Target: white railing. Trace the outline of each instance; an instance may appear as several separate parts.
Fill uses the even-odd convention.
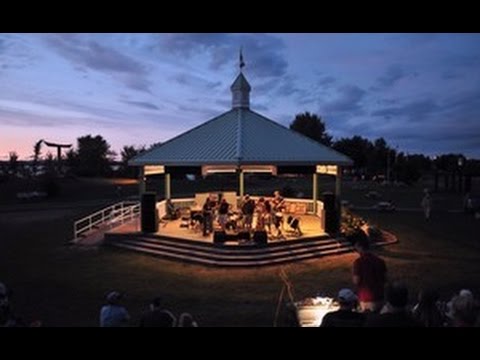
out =
[[[140,212],[140,202],[126,202],[120,202],[96,212],[88,216],[74,222],[74,237],[73,242],[77,241],[86,233],[94,229],[98,229],[100,226],[110,228],[116,225],[119,225],[138,217]]]

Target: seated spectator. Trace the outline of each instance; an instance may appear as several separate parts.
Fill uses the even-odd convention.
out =
[[[426,327],[442,327],[445,320],[437,304],[439,299],[438,292],[431,290],[422,290],[419,294],[419,298],[417,303],[412,310],[412,314],[415,319],[420,322]]]
[[[19,318],[14,315],[11,309],[10,302],[11,293],[8,289],[4,284],[0,282],[0,327],[24,327],[25,323]]]
[[[387,285],[385,291],[385,297],[386,303],[379,314],[371,314],[367,319],[365,326],[368,327],[422,327],[422,324],[413,318],[406,309],[408,301],[408,290],[406,286],[399,282],[394,282]]]
[[[446,315],[449,320],[448,325],[452,327],[471,327],[475,324],[477,316],[477,310],[474,297],[471,291],[463,289],[465,290],[460,291],[459,295],[455,295],[452,299],[447,305],[448,311]]]
[[[128,312],[124,306],[120,304],[120,300],[124,297],[121,293],[117,291],[112,291],[107,294],[106,299],[106,304],[101,308],[100,315],[100,327],[120,327],[126,325],[130,319]]]
[[[198,326],[197,322],[193,319],[192,315],[188,313],[183,313],[180,315],[178,327],[179,326],[180,327],[198,327]]]
[[[340,309],[336,311],[328,313],[325,315],[320,326],[321,327],[362,327],[365,321],[365,314],[363,313],[353,312],[357,305],[357,297],[352,290],[348,289],[341,289],[338,294],[337,299],[340,305]]]
[[[142,327],[175,327],[176,323],[176,319],[174,315],[168,310],[162,309],[162,305],[163,301],[160,297],[156,297],[151,303],[149,307],[149,310],[142,315],[139,326]]]

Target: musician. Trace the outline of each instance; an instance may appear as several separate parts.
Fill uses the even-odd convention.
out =
[[[274,193],[274,197],[272,201],[273,207],[273,211],[278,212],[282,212],[284,211],[286,206],[285,201],[285,199],[281,196],[279,191],[275,191]]]
[[[179,218],[180,216],[180,211],[179,209],[175,209],[175,207],[171,199],[170,198],[166,200],[166,214],[164,217],[164,219],[169,220],[175,220]]]
[[[209,234],[208,233],[212,232],[213,226],[213,211],[215,206],[215,202],[211,201],[210,197],[208,197],[205,201],[205,202],[202,209],[203,221],[203,236],[207,236]]]
[[[230,204],[227,202],[225,198],[222,198],[218,210],[219,218],[218,216],[218,221],[221,227],[222,231],[225,231],[226,224],[228,220],[228,215]]]
[[[258,231],[264,231],[265,229],[265,222],[264,215],[266,210],[265,207],[265,201],[264,197],[261,197],[258,201],[255,208],[256,218],[257,218],[255,230]]]
[[[283,214],[285,210],[286,206],[285,199],[281,196],[279,191],[275,191],[274,193],[274,197],[272,201],[273,206],[272,208],[274,224],[277,231],[277,238],[282,239],[280,238],[285,238],[285,237],[282,232],[283,218]]]
[[[242,213],[244,217],[244,224],[245,230],[250,231],[252,226],[253,216],[255,209],[256,205],[254,200],[250,198],[249,194],[245,195],[244,200],[241,207]]]
[[[263,212],[264,223],[268,230],[268,234],[271,234],[271,225],[274,214],[272,205],[268,199],[266,202],[265,200],[265,205],[264,214]]]

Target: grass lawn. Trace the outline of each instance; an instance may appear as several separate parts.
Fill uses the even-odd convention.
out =
[[[278,274],[281,267],[268,267],[256,269],[226,270],[174,262],[108,248],[90,249],[71,248],[64,244],[71,238],[73,221],[86,212],[97,209],[98,205],[77,209],[73,203],[71,208],[66,207],[39,212],[29,205],[30,211],[9,211],[4,207],[0,215],[0,280],[11,286],[14,292],[12,301],[16,312],[27,320],[40,319],[47,326],[97,326],[99,310],[106,292],[115,288],[126,292],[125,303],[136,324],[142,311],[154,296],[163,296],[167,307],[177,314],[186,311],[192,313],[201,326],[272,326],[278,297],[282,284]],[[460,213],[450,213],[440,210],[433,213],[431,222],[426,223],[419,212],[378,213],[365,210],[359,214],[398,236],[400,242],[377,251],[386,260],[390,277],[404,279],[412,288],[412,302],[418,289],[427,286],[437,287],[444,299],[461,288],[470,288],[476,295],[480,294],[480,243],[478,239],[479,221]],[[340,287],[351,286],[350,268],[356,254],[348,254],[297,263],[285,266],[293,284],[296,300],[319,293],[334,295]],[[401,189],[401,195],[392,190],[399,199],[419,203],[420,186],[416,188]],[[361,193],[350,189],[347,184],[344,194],[354,201],[356,196],[361,199]],[[457,196],[447,197],[445,201],[457,203]],[[282,313],[280,324],[285,324],[285,313]]]

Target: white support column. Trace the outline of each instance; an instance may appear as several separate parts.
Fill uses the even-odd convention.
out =
[[[318,177],[317,173],[314,173],[313,176],[312,192],[313,204],[313,211],[315,215],[317,211],[318,190]]]
[[[340,201],[341,193],[341,184],[342,174],[342,170],[341,166],[337,166],[337,171],[335,181],[335,195],[337,200]]]
[[[143,193],[145,193],[146,188],[145,181],[145,177],[144,166],[142,166],[140,167],[139,176],[139,194],[141,197]]]
[[[243,199],[244,193],[244,174],[243,170],[240,169],[239,172],[239,195],[240,199]]]
[[[164,174],[165,178],[165,199],[170,199],[171,197],[171,180],[169,172]]]

